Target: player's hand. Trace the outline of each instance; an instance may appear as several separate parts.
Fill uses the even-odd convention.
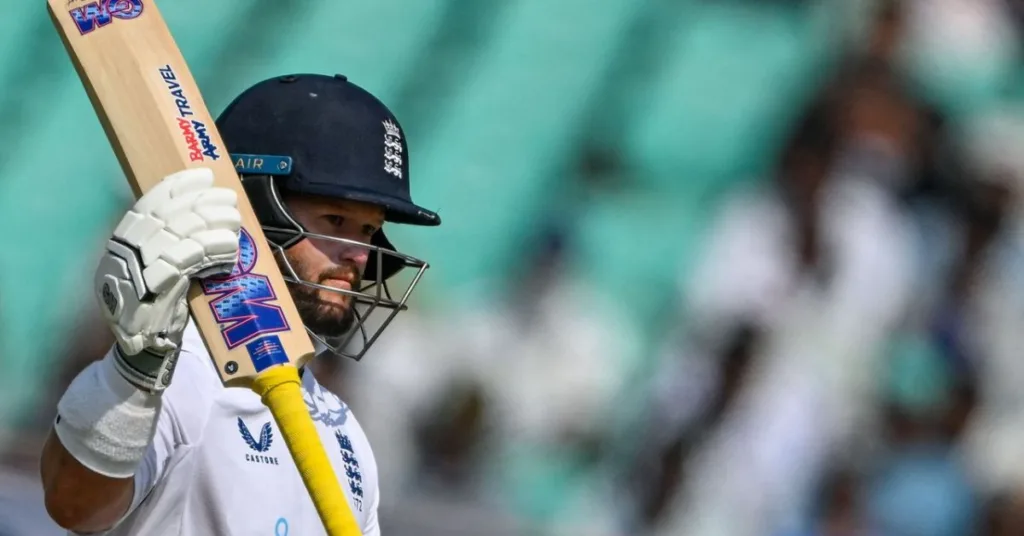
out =
[[[186,297],[190,279],[230,273],[237,259],[241,216],[237,208],[237,195],[233,189],[213,186],[214,176],[209,168],[194,168],[168,176],[139,199],[117,226],[96,271],[93,285],[103,314],[110,324],[117,341],[118,368],[128,381],[145,390],[158,393],[169,385],[188,316]]]

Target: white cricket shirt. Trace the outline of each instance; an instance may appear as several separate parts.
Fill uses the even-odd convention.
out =
[[[122,536],[317,536],[326,534],[272,415],[253,391],[223,387],[198,332],[191,320],[184,334],[183,345],[173,380],[164,395],[156,436],[135,477],[135,496],[129,513],[106,535]],[[302,375],[303,396],[352,510],[364,534],[378,536],[378,470],[367,439],[358,422],[341,399],[318,384],[308,369]]]

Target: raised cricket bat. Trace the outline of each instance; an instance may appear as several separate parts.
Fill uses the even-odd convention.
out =
[[[239,260],[230,276],[193,283],[188,296],[191,313],[225,386],[256,390],[271,411],[330,536],[356,536],[362,534],[349,508],[301,394],[298,370],[315,352],[218,131],[184,59],[153,0],[48,0],[48,10],[136,197],[170,174],[194,166],[212,167],[217,185],[235,189],[242,218]]]

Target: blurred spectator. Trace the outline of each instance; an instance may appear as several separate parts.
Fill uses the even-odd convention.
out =
[[[723,414],[689,457],[675,455],[685,427],[674,440],[658,442],[664,450],[660,458],[684,467],[673,505],[650,524],[658,526],[656,534],[756,534],[798,524],[800,506],[832,454],[872,421],[872,375],[889,334],[907,312],[914,258],[911,219],[900,197],[918,182],[928,150],[921,141],[930,123],[925,109],[906,91],[891,59],[900,42],[902,14],[893,3],[881,11],[864,50],[844,63],[834,79],[808,109],[781,154],[773,186],[738,192],[727,202],[709,234],[709,248],[683,296],[691,326],[683,346],[668,354],[664,369],[678,376],[703,378],[722,361],[715,346],[741,322],[751,322],[763,336],[735,406]],[[698,387],[700,380],[678,383],[691,394],[677,392],[657,414],[692,415],[694,397],[717,389]],[[664,430],[664,417],[649,428]],[[639,496],[662,497],[662,491]],[[646,503],[638,511],[652,511]]]
[[[1024,309],[1024,289],[1020,274],[1021,256],[1024,252],[1021,229],[1022,186],[1024,182],[1024,161],[1018,148],[1024,141],[1024,108],[1017,106],[998,106],[983,113],[975,114],[958,124],[951,146],[963,155],[965,178],[961,224],[950,241],[958,259],[941,313],[941,338],[961,366],[973,371],[979,380],[977,413],[967,426],[966,443],[968,458],[984,491],[992,495],[1014,491],[1024,484],[1024,473],[1017,454],[1024,438],[1024,400],[1020,388],[1024,375],[1024,363],[1020,360],[1019,349],[1024,343],[1018,321]]]
[[[685,471],[687,458],[732,406],[750,369],[750,361],[758,351],[758,331],[754,325],[739,323],[731,336],[727,336],[720,356],[710,356],[705,364],[669,364],[668,367],[679,366],[679,370],[669,370],[659,378],[653,397],[651,414],[641,435],[645,440],[637,444],[622,493],[628,496],[631,504],[628,525],[636,527],[640,531],[650,531],[658,525],[686,476]]]

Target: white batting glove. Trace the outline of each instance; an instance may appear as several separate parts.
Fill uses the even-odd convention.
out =
[[[141,197],[117,226],[96,271],[94,282],[96,296],[117,340],[116,365],[122,376],[141,389],[155,393],[161,392],[170,382],[188,315],[186,299],[190,279],[230,273],[237,259],[241,217],[237,207],[237,193],[231,189],[213,186],[213,171],[207,168],[194,168],[170,175]]]

